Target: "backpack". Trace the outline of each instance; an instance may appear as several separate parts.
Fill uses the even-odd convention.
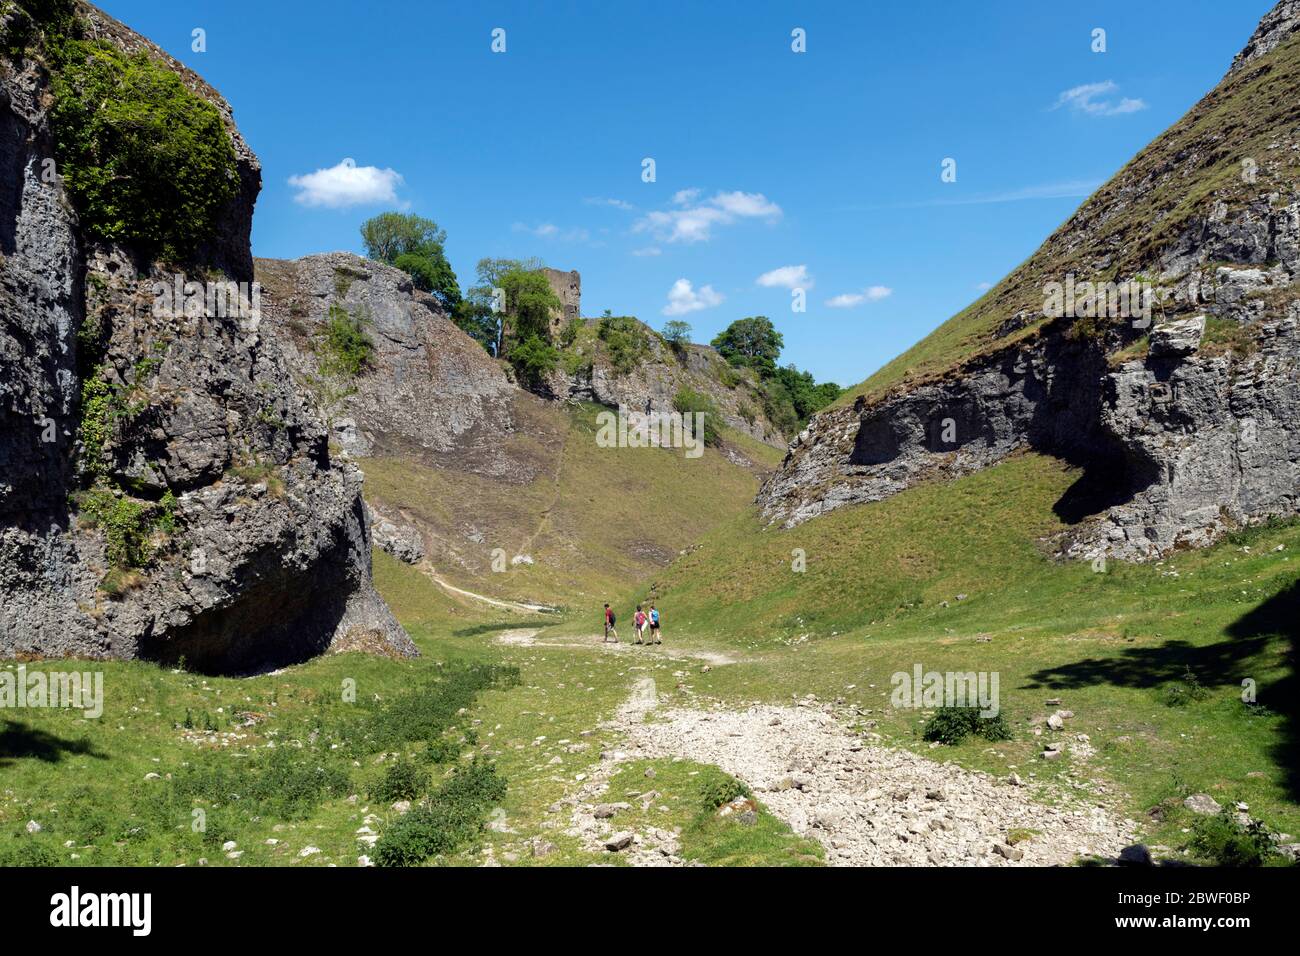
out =
[[[608,615],[608,621],[610,626],[613,627],[616,622],[616,616],[614,611],[611,608]]]
[[[650,613],[650,620],[651,624],[657,625],[659,622],[659,613],[656,609],[652,609]]]

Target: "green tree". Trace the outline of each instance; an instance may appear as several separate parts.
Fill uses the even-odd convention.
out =
[[[668,344],[676,349],[680,349],[690,342],[692,328],[689,323],[679,320],[671,320],[664,324],[662,332],[663,338]]]
[[[550,337],[550,324],[553,313],[562,308],[562,304],[545,276],[541,272],[513,269],[500,277],[500,286],[505,294],[505,309],[515,339],[523,340],[535,335],[548,342]]]
[[[453,319],[460,328],[483,345],[490,354],[498,356],[502,355],[505,311],[494,309],[495,291],[502,288],[504,277],[514,271],[535,272],[545,267],[540,259],[532,258],[521,260],[505,258],[482,258],[476,265],[476,284],[468,290],[460,306],[452,314]]]
[[[713,346],[731,365],[753,367],[764,379],[776,373],[776,363],[783,347],[783,337],[767,317],[757,316],[736,320],[711,341]]]
[[[386,212],[367,220],[360,229],[367,256],[398,268],[411,276],[416,288],[434,295],[449,312],[454,314],[462,299],[457,278],[445,255],[446,232],[432,220],[412,214]]]

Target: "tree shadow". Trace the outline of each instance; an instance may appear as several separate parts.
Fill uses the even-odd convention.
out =
[[[1196,646],[1184,641],[1168,641],[1158,647],[1130,648],[1111,658],[1090,658],[1033,672],[1024,688],[1076,689],[1103,684],[1132,688],[1153,688],[1183,678],[1189,668],[1201,683],[1208,685],[1239,685],[1243,679],[1255,677],[1259,666],[1255,658],[1279,638],[1289,641],[1285,654],[1286,675],[1256,687],[1258,703],[1281,716],[1280,738],[1269,753],[1284,772],[1285,785],[1290,799],[1300,800],[1300,683],[1296,675],[1296,634],[1300,627],[1300,581],[1296,581],[1239,618],[1227,628],[1229,639],[1205,646]]]
[[[8,767],[18,759],[30,758],[49,763],[59,763],[68,755],[93,757],[97,759],[106,759],[106,755],[96,750],[86,738],[74,740],[57,736],[19,721],[6,718],[3,730],[0,730],[0,768]]]

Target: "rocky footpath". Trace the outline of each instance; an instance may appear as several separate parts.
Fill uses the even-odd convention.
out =
[[[1222,128],[1207,118],[1227,100],[1260,114],[1258,89],[1275,75],[1294,76],[1300,5],[1284,0],[1267,16],[1223,83],[1096,194],[1029,260],[977,307],[995,309],[986,319],[990,331],[965,358],[941,372],[905,377],[902,383],[819,414],[791,444],[784,462],[762,487],[757,501],[768,520],[788,527],[843,506],[883,499],[925,480],[954,478],[986,467],[1023,448],[1057,456],[1085,469],[1078,493],[1059,507],[1074,526],[1059,546],[1069,556],[1149,559],[1177,548],[1208,544],[1228,529],[1300,512],[1300,382],[1296,377],[1300,348],[1300,195],[1294,181],[1300,131],[1279,111],[1249,145],[1225,142]],[[1077,274],[1080,280],[1112,275],[1118,282],[1145,281],[1155,297],[1152,313],[1093,317],[1081,313],[1049,316],[1044,289]],[[1217,175],[1219,158],[1241,151],[1241,171],[1202,200],[1196,211],[1166,228],[1182,198],[1203,188],[1201,179]],[[1040,303],[1003,314],[995,311],[1004,302]]]
[[[259,163],[232,123],[230,109],[215,91],[152,44],[92,7],[82,6],[87,34],[150,56],[180,75],[186,87],[218,108],[235,150],[237,189],[184,273],[123,245],[84,236],[61,181],[41,177],[54,153],[48,111],[50,79],[44,65],[28,57],[0,62],[0,250],[0,625],[0,654],[184,660],[199,670],[241,672],[298,661],[329,648],[364,647],[402,655],[416,651],[371,584],[369,539],[356,467],[329,454],[327,431],[293,384],[280,349],[259,332],[256,311],[234,314],[159,308],[155,284],[253,280],[248,228],[260,181]],[[93,517],[81,495],[97,492],[102,512]],[[76,464],[93,462],[93,483]]]
[[[1014,774],[1003,781],[906,751],[875,746],[847,728],[831,706],[807,700],[794,707],[757,705],[744,709],[675,709],[653,713],[657,701],[653,680],[642,678],[609,726],[621,732],[623,744],[602,754],[602,761],[568,802],[572,808],[568,834],[579,837],[588,851],[618,852],[635,865],[683,865],[676,833],[658,827],[637,833],[619,828],[619,811],[629,806],[606,794],[609,779],[625,761],[652,758],[675,758],[715,765],[750,786],[758,800],[799,834],[819,841],[826,849],[827,863],[842,866],[932,865],[941,866],[1069,865],[1083,858],[1116,859],[1133,841],[1137,824],[1117,817],[1095,799],[1059,792],[1037,792]],[[651,780],[645,793],[626,798],[650,807],[657,800]]]

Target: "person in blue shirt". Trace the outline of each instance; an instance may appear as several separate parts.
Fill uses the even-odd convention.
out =
[[[658,611],[654,604],[650,604],[649,613],[650,633],[651,639],[648,643],[658,644],[662,644],[660,624],[660,616]]]

